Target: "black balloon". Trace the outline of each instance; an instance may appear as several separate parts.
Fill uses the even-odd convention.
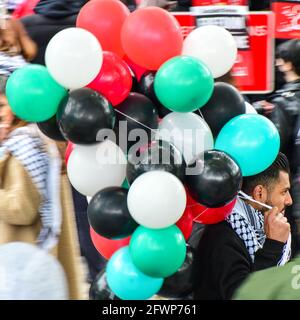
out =
[[[206,151],[198,156],[194,160],[189,166],[190,168],[194,168],[195,172],[186,176],[186,184],[189,191],[194,200],[207,207],[214,208],[223,206],[234,199],[241,187],[242,181],[242,176],[240,168],[230,156],[223,152],[215,150],[209,150],[211,151]]]
[[[226,83],[220,82],[216,82],[214,86],[214,91],[212,96],[208,102],[200,110],[204,118],[208,124],[211,129],[214,136],[216,137],[219,133],[223,126],[230,120],[236,116],[240,115],[245,113],[245,102],[243,97],[237,89],[231,85]]]
[[[57,118],[60,129],[64,137],[68,140],[76,144],[91,144],[97,142],[97,136],[101,129],[113,129],[115,121],[115,112],[108,100],[100,94],[93,90],[88,88],[83,88],[81,89],[75,90],[70,93],[69,97],[65,98],[59,107],[57,114]]]
[[[159,116],[162,118],[168,114],[172,112],[172,111],[163,106],[160,102],[155,93],[154,88],[154,80],[156,72],[151,71],[147,71],[141,78],[139,82],[138,88],[138,92],[150,98],[155,105],[157,107]]]
[[[145,134],[145,138],[150,142],[155,132],[151,129],[158,129],[158,115],[156,107],[150,99],[143,95],[138,93],[130,93],[129,97],[124,101],[116,107],[117,122],[116,123],[116,133],[119,138],[119,145],[124,151],[124,142],[126,142],[121,140],[125,138],[127,145],[127,150],[133,145],[140,141],[134,137],[131,138],[129,135],[135,129],[142,129]],[[124,125],[127,124],[127,134],[122,130],[125,130]],[[143,144],[147,143],[147,141],[143,141]]]
[[[169,172],[176,176],[184,183],[186,165],[182,155],[178,149],[169,143],[165,141],[159,141],[152,141],[151,144],[141,151],[137,153],[133,151],[128,153],[127,175],[127,179],[130,184],[139,176],[144,173],[155,170],[164,171]]]
[[[174,299],[183,299],[188,297],[193,291],[195,283],[194,274],[194,258],[195,254],[193,248],[187,244],[187,251],[186,258],[183,264],[177,272],[173,275],[169,277],[164,279],[164,282],[162,287],[158,294],[163,297]]]
[[[98,192],[92,199],[89,204],[87,212],[88,214],[88,219],[91,226],[99,235],[109,239],[117,239],[124,238],[132,234],[138,225],[133,219],[128,211],[127,200],[128,190],[120,187],[109,187]]]
[[[139,84],[137,79],[133,74],[132,77],[132,83],[131,92],[140,92],[138,91],[139,89]]]
[[[93,282],[90,288],[89,295],[89,299],[92,300],[120,300],[112,291],[109,287],[107,283],[105,270],[104,268],[97,276]]]
[[[38,122],[37,125],[38,127],[42,132],[44,134],[51,139],[59,141],[65,141],[65,139],[62,134],[57,123],[56,115],[54,116],[48,120],[43,122]]]

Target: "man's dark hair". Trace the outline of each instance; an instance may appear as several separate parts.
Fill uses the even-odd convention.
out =
[[[282,59],[286,62],[290,62],[293,66],[295,73],[300,76],[300,39],[294,39],[283,43],[279,45],[276,51],[276,57]]]
[[[257,185],[262,185],[268,189],[272,188],[273,184],[278,180],[280,171],[286,172],[286,173],[290,174],[290,172],[289,163],[287,157],[282,153],[280,151],[277,157],[270,167],[269,167],[264,171],[256,175],[247,177],[244,177],[243,180],[242,190],[250,196],[254,189]]]

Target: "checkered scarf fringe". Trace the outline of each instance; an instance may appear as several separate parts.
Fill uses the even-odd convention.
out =
[[[42,201],[39,210],[42,225],[40,233],[37,240],[37,244],[42,248],[46,250],[50,250],[57,244],[61,226],[61,216],[60,199],[58,195],[59,191],[59,178],[60,162],[48,155],[46,146],[35,130],[29,126],[15,129],[6,141],[2,145],[5,151],[11,153],[25,168],[42,197]]]
[[[234,208],[232,213],[227,217],[226,221],[230,224],[233,229],[243,241],[249,253],[253,263],[255,259],[255,252],[263,247],[266,237],[264,229],[264,217],[262,213],[256,210],[251,206],[239,198]],[[283,253],[282,257],[278,263],[278,265],[283,265],[290,260],[291,249],[290,242],[288,242],[283,249]]]
[[[27,63],[23,57],[21,55],[11,56],[4,52],[0,52],[0,75],[9,77],[14,71],[27,65]]]

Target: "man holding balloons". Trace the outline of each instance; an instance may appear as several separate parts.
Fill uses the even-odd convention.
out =
[[[206,227],[198,246],[195,268],[196,281],[195,294],[195,299],[230,299],[235,291],[251,272],[268,268],[273,266],[285,264],[289,258],[290,252],[290,226],[284,214],[286,207],[292,205],[292,199],[289,192],[290,185],[289,180],[289,168],[288,159],[280,152],[276,159],[268,169],[256,175],[244,178],[242,190],[246,193],[238,199],[233,211],[224,222]]]

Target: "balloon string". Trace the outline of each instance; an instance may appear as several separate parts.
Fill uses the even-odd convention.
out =
[[[155,133],[157,133],[158,129],[154,129],[147,126],[142,123],[131,117],[116,109],[115,110],[115,111],[124,116],[127,118],[128,118],[133,121],[150,130]]]
[[[258,204],[270,210],[271,208],[272,210],[272,207],[260,202],[253,199],[253,198],[242,191],[239,191],[238,197],[242,199],[247,200],[254,203]]]
[[[192,219],[194,220],[198,218],[202,215],[208,210],[210,209],[208,208],[207,208],[198,215],[194,218]]]
[[[204,118],[204,117],[201,111],[200,110],[199,108],[198,111],[200,115],[202,118],[203,120]]]

